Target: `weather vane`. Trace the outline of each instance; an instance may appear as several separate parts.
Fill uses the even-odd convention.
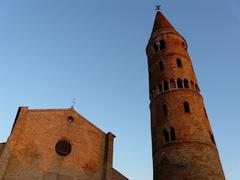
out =
[[[155,8],[156,6],[156,11],[160,11],[161,9],[160,10],[161,6],[162,5],[156,5]]]
[[[74,107],[76,103],[76,99],[74,97],[73,99],[71,108],[74,109]]]

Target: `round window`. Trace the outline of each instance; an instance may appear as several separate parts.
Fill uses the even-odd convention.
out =
[[[65,139],[58,141],[55,147],[55,149],[58,155],[63,156],[67,156],[71,153],[72,147],[71,143],[67,140]]]
[[[67,119],[69,123],[72,123],[74,120],[72,116],[69,116]]]

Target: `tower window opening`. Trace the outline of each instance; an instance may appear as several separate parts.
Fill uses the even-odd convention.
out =
[[[182,44],[182,45],[184,49],[186,49],[186,45],[183,41]]]
[[[177,84],[178,88],[183,88],[183,84],[181,79],[179,77],[177,80]]]
[[[215,139],[213,133],[209,131],[210,136],[213,143],[216,144]]]
[[[177,67],[182,67],[182,64],[181,59],[177,58],[176,63],[177,63]]]
[[[175,129],[172,127],[171,126],[170,133],[171,141],[175,141],[176,139]]]
[[[164,138],[166,143],[170,141],[169,136],[169,131],[168,133],[167,129],[165,129],[163,130]]]
[[[158,86],[160,94],[161,93],[163,92],[162,86],[161,82]]]
[[[164,65],[162,61],[159,62],[160,71],[163,71],[164,69]]]
[[[184,79],[184,86],[185,88],[189,88],[189,81],[186,79]]]
[[[159,51],[159,43],[157,42],[153,44],[153,47],[156,53],[157,52]]]
[[[190,83],[191,89],[195,89],[195,86],[193,81],[190,81]]]
[[[200,90],[197,84],[195,84],[195,88],[197,92],[200,92]]]
[[[159,43],[160,43],[159,48],[160,46],[160,50],[165,49],[165,41],[164,40],[160,40]]]
[[[152,77],[150,73],[149,74],[149,81],[151,81]]]
[[[149,97],[151,100],[153,98],[153,94],[151,90]]]
[[[169,89],[169,83],[166,81],[164,81],[164,91],[168,91]]]
[[[174,80],[175,79],[171,79],[170,81],[170,85],[171,89],[176,89],[176,84]]]
[[[207,119],[208,119],[208,116],[205,108],[204,107],[204,112]]]
[[[164,104],[163,107],[163,111],[165,116],[168,116],[168,112],[167,105]]]
[[[186,113],[190,113],[190,107],[188,102],[184,102],[184,110]]]

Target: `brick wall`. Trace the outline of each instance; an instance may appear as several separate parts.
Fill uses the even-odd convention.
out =
[[[0,157],[1,155],[5,145],[5,143],[0,143]]]
[[[114,139],[108,138],[106,134],[72,109],[56,110],[30,110],[27,108],[22,108],[18,114],[17,118],[14,124],[13,130],[8,142],[7,142],[9,150],[5,152],[6,157],[1,157],[0,162],[4,159],[5,164],[4,173],[0,172],[0,175],[4,174],[4,179],[56,179],[65,179],[63,180],[77,179],[98,180],[107,179],[106,174],[106,167],[112,164],[112,148],[109,148]],[[57,154],[55,148],[57,141],[64,139],[70,142],[72,150],[70,154],[64,157]],[[72,122],[69,121],[69,117],[73,118]],[[108,143],[108,139],[112,140]]]

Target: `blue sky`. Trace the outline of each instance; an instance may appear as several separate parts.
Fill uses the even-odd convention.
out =
[[[18,106],[27,106],[31,108],[66,108],[71,106],[72,99],[77,98],[75,107],[77,111],[106,132],[111,131],[116,135],[114,151],[114,167],[132,180],[152,180],[152,170],[150,124],[148,90],[147,57],[146,59],[145,48],[150,35],[155,15],[154,6],[160,1],[138,0],[105,1],[70,0],[0,0],[0,80],[1,84],[0,105],[0,142],[7,141]],[[215,136],[227,180],[237,180],[240,176],[240,161],[238,155],[240,151],[239,128],[240,86],[239,82],[240,72],[239,44],[240,40],[240,1],[234,0],[204,0],[200,1],[184,0],[169,0],[162,3],[162,11],[174,26],[186,39],[189,45],[189,50],[202,92],[209,117]]]

